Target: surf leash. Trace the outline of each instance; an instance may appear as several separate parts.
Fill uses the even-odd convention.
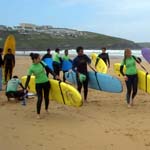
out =
[[[97,74],[97,72],[95,72],[95,74],[96,80],[100,91],[101,90],[102,90],[98,81]]]
[[[64,104],[66,104],[65,101],[64,96],[62,91],[61,84],[62,81],[59,81],[58,85],[59,83],[59,87],[63,101]]]

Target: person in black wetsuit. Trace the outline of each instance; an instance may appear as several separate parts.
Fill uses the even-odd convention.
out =
[[[102,53],[99,54],[96,60],[95,66],[95,68],[99,60],[100,57],[105,63],[108,68],[110,67],[110,61],[108,53],[106,53],[106,48],[104,46],[102,49]]]
[[[51,49],[49,48],[48,47],[47,52],[42,58],[42,60],[43,62],[45,58],[52,58]],[[46,68],[46,73],[48,77],[49,72]]]
[[[13,53],[12,55],[12,51],[9,47],[8,52],[4,57],[4,66],[5,70],[4,75],[5,79],[5,83],[7,83],[8,79],[7,78],[9,73],[9,79],[13,78],[12,77],[12,72],[15,65],[15,57]]]
[[[91,69],[95,71],[91,66],[91,64],[90,66],[91,62],[90,58],[86,55],[85,55],[83,51],[83,47],[79,46],[78,48],[77,46],[76,53],[77,51],[77,56],[74,58],[73,63],[73,68],[72,66],[73,71],[77,72],[76,73],[77,79],[77,88],[80,93],[81,93],[82,85],[84,88],[84,101],[87,102],[88,86],[88,71],[87,67],[88,65]],[[82,77],[83,79],[80,78]]]

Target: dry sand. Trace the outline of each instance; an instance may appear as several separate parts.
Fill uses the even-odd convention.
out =
[[[23,106],[19,103],[13,102],[15,101],[8,102],[5,96],[4,91],[0,92],[0,150],[72,150],[149,150],[150,148],[150,96],[142,91],[139,90],[135,100],[135,105],[131,108],[127,108],[125,101],[125,96],[126,88],[122,79],[123,86],[124,88],[123,92],[119,94],[107,93],[94,90],[89,90],[88,98],[88,102],[81,107],[80,108],[76,108],[58,104],[53,101],[50,104],[49,110],[49,114],[46,114],[44,110],[44,104],[43,102],[41,114],[42,119],[38,120],[36,118],[36,98],[29,99],[27,105]],[[16,65],[14,73],[21,77],[26,74],[28,66],[32,63],[29,57],[17,56],[16,59]],[[113,75],[113,63],[121,61],[118,59],[111,59],[111,67],[108,72]],[[148,64],[144,63],[145,67],[149,68]]]

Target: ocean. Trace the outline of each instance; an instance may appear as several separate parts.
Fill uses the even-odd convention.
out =
[[[110,58],[119,58],[124,56],[124,50],[107,50],[106,52],[108,53]],[[16,55],[22,55],[29,56],[29,55],[31,52],[38,53],[41,55],[43,55],[47,52],[45,51],[16,51]],[[89,57],[91,53],[96,53],[98,54],[102,51],[100,50],[86,50],[85,48],[84,53],[87,54]],[[132,55],[134,55],[138,57],[142,57],[141,50],[132,50]],[[71,49],[70,51],[69,49],[69,55],[72,56],[76,55],[76,51],[75,49]],[[60,50],[60,55],[63,55],[64,53],[63,49],[61,52]],[[52,53],[55,51],[53,50],[50,52]]]

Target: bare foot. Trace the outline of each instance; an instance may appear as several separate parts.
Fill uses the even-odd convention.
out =
[[[37,119],[41,119],[40,114],[37,114]]]

